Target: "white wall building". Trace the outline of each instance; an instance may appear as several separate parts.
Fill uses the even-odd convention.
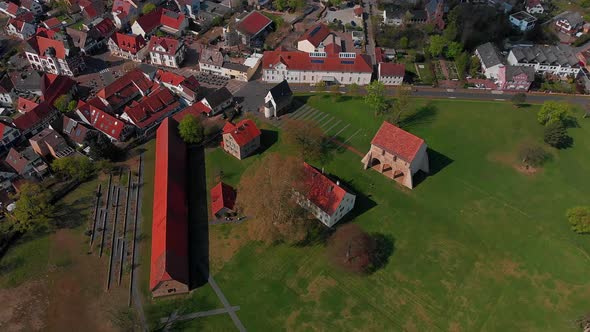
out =
[[[581,66],[571,47],[567,45],[536,45],[531,47],[516,47],[511,50],[507,58],[508,64],[516,66],[525,66],[534,68],[535,72],[543,74],[547,73],[562,76],[567,76],[571,75],[577,77],[581,71]]]
[[[379,82],[381,82],[386,85],[392,85],[397,86],[402,85],[405,74],[405,65],[397,63],[387,63],[381,62],[378,66],[378,78]]]

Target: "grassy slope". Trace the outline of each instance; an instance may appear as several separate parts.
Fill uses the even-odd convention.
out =
[[[587,238],[573,235],[563,218],[565,208],[584,202],[590,191],[580,176],[589,172],[590,141],[587,121],[579,128],[570,130],[575,140],[574,148],[554,153],[554,160],[535,176],[526,176],[517,172],[510,164],[518,144],[523,141],[538,141],[543,129],[535,123],[535,107],[517,110],[504,103],[433,101],[436,111],[417,117],[410,130],[425,139],[431,148],[453,162],[411,191],[399,187],[374,172],[361,170],[360,157],[348,152],[337,154],[325,170],[342,178],[367,199],[359,198],[358,211],[370,208],[355,219],[366,230],[385,234],[394,240],[395,250],[385,268],[366,278],[348,276],[332,270],[326,263],[321,246],[298,248],[280,246],[267,249],[247,244],[215,277],[231,303],[242,306],[239,315],[247,328],[255,330],[272,328],[365,329],[445,330],[460,326],[464,330],[508,330],[529,329],[562,330],[575,318],[590,309],[589,257],[590,245]],[[368,108],[358,100],[335,104],[331,98],[312,97],[310,104],[350,122],[363,131],[350,143],[364,152],[381,121],[366,113]],[[216,330],[217,325],[212,323],[204,326]],[[418,100],[417,106],[427,102]]]

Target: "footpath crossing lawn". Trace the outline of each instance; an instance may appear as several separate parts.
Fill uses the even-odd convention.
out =
[[[291,247],[283,245],[268,247],[247,241],[244,225],[217,225],[209,227],[211,270],[231,305],[241,306],[238,315],[248,330],[262,330],[463,331],[519,331],[528,330],[563,331],[573,328],[573,321],[590,310],[590,238],[571,233],[564,216],[566,208],[587,203],[590,196],[590,120],[577,115],[581,127],[568,130],[575,141],[571,149],[551,151],[553,159],[535,174],[523,174],[516,168],[518,147],[525,142],[542,143],[542,127],[536,123],[537,105],[516,110],[510,103],[411,99],[414,109],[403,117],[405,129],[425,139],[429,147],[432,173],[413,190],[405,189],[373,171],[363,171],[359,155],[343,149],[336,151],[323,167],[357,193],[357,202],[350,219],[369,232],[382,234],[393,242],[393,252],[384,268],[366,277],[352,276],[332,269],[326,259],[324,246]],[[347,97],[313,96],[304,100],[308,104],[290,116],[309,119],[330,135],[335,135],[361,152],[367,151],[370,141],[382,122],[360,99]],[[207,177],[220,168],[231,176],[229,182],[236,184],[245,168],[252,164],[236,165],[218,149],[207,151]],[[188,312],[213,309],[214,300],[207,289],[194,291]],[[231,326],[228,315],[191,322],[203,330],[220,330]],[[279,124],[278,138],[269,151],[285,152]]]

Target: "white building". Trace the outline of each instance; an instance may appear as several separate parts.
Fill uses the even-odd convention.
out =
[[[184,41],[175,39],[163,37],[152,36],[149,43],[148,47],[151,63],[155,65],[160,65],[175,68],[179,68],[185,57],[186,51]]]
[[[200,53],[199,64],[200,71],[246,82],[250,80],[262,62],[262,54],[256,53],[251,55],[241,63],[227,61],[221,52],[219,51],[208,48],[203,48]]]
[[[352,53],[334,53],[318,52],[308,53],[296,51],[286,51],[279,50],[264,52],[263,60],[262,77],[263,81],[272,83],[276,83],[286,80],[290,83],[301,83],[316,84],[320,82],[339,84],[352,84],[365,85],[370,83],[373,70],[369,60],[363,55]]]
[[[36,35],[28,40],[25,47],[25,54],[32,67],[37,70],[59,75],[74,76],[86,68],[82,58],[80,49],[74,45],[72,38],[68,34],[64,32],[52,34],[53,38],[49,37],[46,31],[39,31]]]
[[[501,57],[496,47],[491,43],[489,42],[484,44],[477,47],[475,53],[481,63],[482,71],[488,79],[498,79],[500,68],[503,64]]]
[[[525,8],[528,13],[533,14],[543,14],[544,12],[544,8],[541,2],[541,0],[529,0],[526,2],[526,6]]]
[[[28,39],[35,34],[37,25],[33,21],[32,15],[30,15],[30,20],[25,19],[24,15],[14,19],[11,18],[8,22],[6,29],[7,34],[18,38],[22,40]]]
[[[535,45],[531,47],[514,47],[510,52],[507,58],[508,64],[516,66],[525,66],[534,68],[535,72],[543,74],[547,73],[562,76],[567,76],[571,75],[577,77],[581,71],[581,66],[571,46],[565,45]]]
[[[522,32],[530,30],[535,26],[535,23],[537,19],[532,15],[524,11],[521,11],[510,15],[509,18],[510,23],[516,28]]]
[[[381,82],[386,85],[393,85],[397,86],[402,85],[405,74],[405,65],[397,63],[388,63],[380,62],[378,68],[378,78],[379,82]]]
[[[271,88],[265,97],[264,102],[264,114],[266,118],[275,117],[279,116],[281,112],[289,106],[292,102],[293,94],[289,86],[288,82],[285,80]]]
[[[339,181],[333,181],[321,172],[312,166],[304,162],[304,178],[303,189],[307,193],[304,195],[298,193],[298,203],[312,214],[326,226],[331,227],[343,218],[354,207],[356,196],[348,192],[341,186]]]

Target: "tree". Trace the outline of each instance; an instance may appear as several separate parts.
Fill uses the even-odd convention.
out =
[[[325,91],[326,87],[326,85],[325,81],[321,81],[315,84],[315,86],[316,90],[319,91]]]
[[[252,219],[247,222],[248,233],[251,239],[271,244],[283,242],[295,244],[303,241],[307,236],[311,226],[314,221],[306,219],[306,213],[297,203],[294,191],[305,193],[302,183],[303,176],[302,161],[293,157],[286,157],[273,153],[267,155],[254,167],[250,167],[243,176],[238,187],[239,194],[236,203],[239,209]]]
[[[519,157],[523,164],[530,166],[537,167],[542,166],[543,163],[549,159],[549,155],[542,147],[535,145],[530,145],[528,144],[521,147],[519,151]]]
[[[428,46],[428,51],[433,57],[437,57],[441,55],[445,47],[447,42],[442,36],[438,35],[434,35],[430,37],[429,48]]]
[[[479,72],[479,70],[481,67],[479,59],[478,60],[477,56],[472,56],[470,62],[470,76],[475,77],[477,77]]]
[[[526,94],[524,93],[516,93],[511,97],[511,101],[515,107],[519,107],[526,102]]]
[[[59,97],[55,100],[53,105],[56,109],[62,113],[67,113],[72,111],[77,107],[77,103],[76,101],[71,99],[71,98],[68,94],[64,94]]]
[[[150,13],[156,10],[156,5],[152,3],[147,3],[143,6],[142,10],[142,14],[145,15]]]
[[[347,271],[360,274],[364,274],[370,272],[372,267],[374,255],[376,251],[376,244],[373,238],[365,232],[356,224],[349,223],[339,227],[329,239],[328,242],[327,252],[329,259],[334,265]]]
[[[411,94],[411,90],[406,88],[402,86],[396,88],[395,96],[394,111],[391,119],[390,119],[393,124],[399,125],[401,117],[404,112],[408,110],[410,101],[409,99]]]
[[[402,49],[407,49],[409,45],[409,42],[408,37],[404,36],[402,37],[401,37],[399,42]]]
[[[324,152],[323,147],[325,141],[325,137],[321,129],[311,123],[312,122],[301,120],[291,119],[285,124],[284,136],[286,143],[295,146],[297,149],[301,158],[303,159],[320,160]]]
[[[199,144],[203,142],[204,136],[204,130],[201,123],[195,116],[191,115],[186,115],[180,122],[178,127],[181,138],[188,144]]]
[[[558,149],[565,148],[571,145],[571,137],[567,136],[567,131],[564,125],[560,122],[553,122],[545,127],[544,132],[544,142]]]
[[[287,0],[274,0],[272,3],[274,8],[275,8],[280,11],[282,11],[286,9],[287,5]]]
[[[89,146],[90,150],[89,155],[93,160],[97,161],[102,159],[115,160],[119,158],[122,151],[118,147],[114,145],[108,137],[102,133],[97,131],[90,131],[87,135],[85,139],[84,143]]]
[[[387,101],[385,97],[385,88],[384,84],[378,81],[374,81],[365,87],[367,92],[364,99],[365,103],[366,103],[372,107],[375,113],[375,116],[383,115],[386,111],[388,107]]]
[[[469,70],[469,66],[470,62],[469,61],[469,56],[467,52],[462,52],[455,60],[455,62],[458,74],[461,79],[464,79]]]
[[[567,210],[566,215],[567,218],[572,230],[579,234],[590,233],[590,207],[583,206],[579,206]]]
[[[359,85],[355,83],[351,83],[353,84],[348,85],[348,92],[350,95],[354,95],[358,94],[359,90]]]
[[[444,30],[442,36],[448,41],[452,41],[456,40],[458,34],[458,30],[456,22],[452,22],[448,24]]]
[[[450,42],[448,45],[445,53],[447,58],[454,59],[460,55],[463,50],[463,45],[457,42]]]
[[[571,107],[569,104],[565,103],[550,101],[546,101],[541,108],[537,115],[538,122],[545,126],[549,125],[556,122],[564,123],[570,115],[571,111],[570,112]]]
[[[55,159],[52,163],[51,166],[54,171],[62,176],[81,181],[83,181],[91,177],[94,173],[95,169],[93,163],[87,158],[83,156],[73,156],[69,157],[64,157],[59,159]]]
[[[12,220],[15,230],[22,232],[36,230],[44,229],[48,227],[54,216],[54,207],[50,203],[50,193],[39,185],[28,182],[21,186],[20,191],[16,205],[12,215]]]

